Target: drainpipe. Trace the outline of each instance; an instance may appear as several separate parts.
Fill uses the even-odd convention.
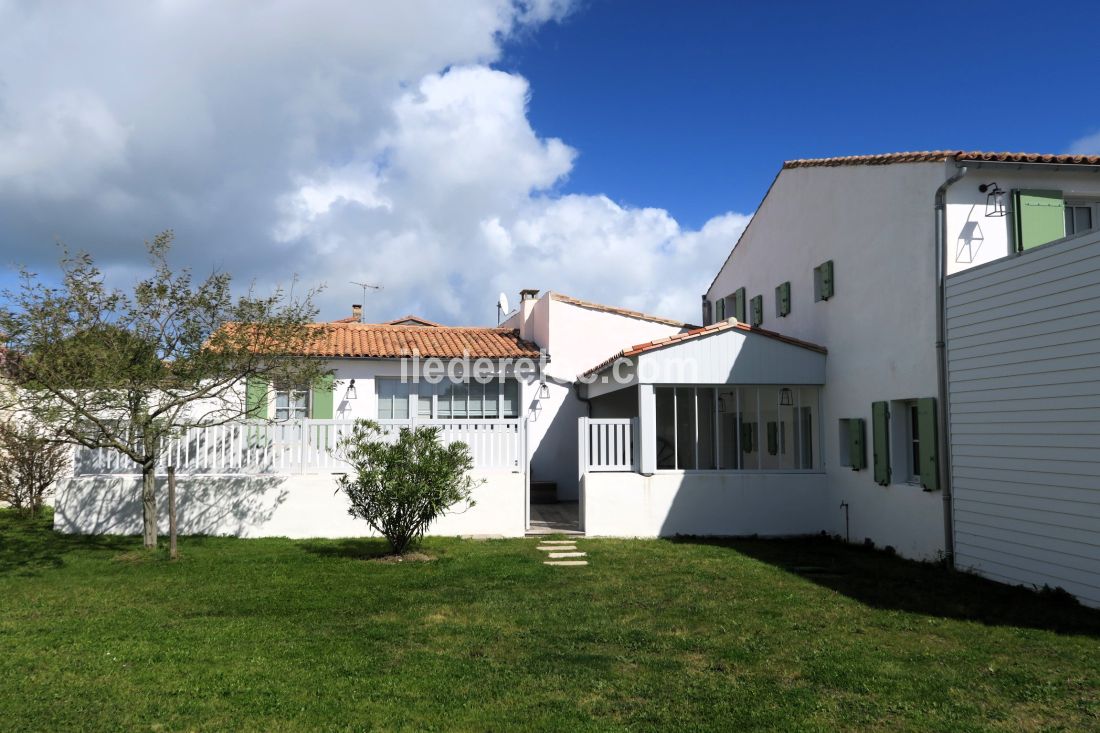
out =
[[[945,541],[945,559],[949,568],[954,568],[954,551],[950,445],[949,434],[946,344],[946,320],[945,287],[947,264],[947,250],[946,193],[949,187],[966,175],[968,168],[957,164],[957,171],[940,185],[935,194],[935,237],[937,290],[936,305],[936,343],[938,403],[937,417],[939,425],[938,436],[940,458],[938,469],[943,505]]]

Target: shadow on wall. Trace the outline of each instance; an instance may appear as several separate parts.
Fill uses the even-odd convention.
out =
[[[557,484],[559,500],[577,500],[579,493],[579,480],[577,447],[578,441],[577,433],[578,419],[588,413],[585,406],[576,396],[570,384],[566,394],[559,408],[550,419],[549,410],[544,409],[536,415],[536,420],[550,420],[538,446],[531,455],[531,476],[533,480],[552,481]]]
[[[675,542],[720,546],[753,558],[877,609],[893,610],[981,623],[985,625],[1032,628],[1059,633],[1100,637],[1100,611],[1080,605],[1067,593],[1055,591],[1036,592],[1020,586],[1009,586],[966,573],[948,571],[942,565],[902,559],[888,552],[851,545],[825,537],[785,539],[715,539],[678,537]]]
[[[185,476],[177,479],[177,518],[179,534],[245,535],[249,528],[263,526],[287,498],[288,492],[281,487],[286,478],[278,476],[234,476],[200,477]],[[54,529],[64,533],[102,535],[107,534],[134,535],[142,532],[142,515],[140,499],[140,476],[91,476],[69,479],[57,487],[54,515]],[[161,532],[167,531],[167,478],[157,477],[157,492]]]

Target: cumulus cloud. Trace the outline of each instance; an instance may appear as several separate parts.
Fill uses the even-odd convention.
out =
[[[264,286],[298,277],[305,283],[326,282],[322,316],[341,317],[360,293],[349,281],[379,282],[386,289],[368,297],[367,313],[380,318],[411,311],[450,322],[492,322],[497,291],[537,286],[696,321],[699,297],[748,218],[731,212],[715,217],[699,231],[684,231],[666,210],[626,206],[607,197],[562,194],[579,152],[560,139],[535,132],[526,116],[531,90],[524,77],[493,68],[503,40],[541,23],[563,19],[573,8],[564,0],[368,3],[303,3],[139,2],[97,8],[80,4],[27,5],[0,1],[0,222],[0,248],[6,260],[38,266],[53,258],[53,237],[90,250],[118,274],[143,261],[140,239],[168,226],[177,230],[180,258],[202,272],[216,266]]]
[[[1086,155],[1100,155],[1100,130],[1091,134],[1079,138],[1071,143],[1067,152],[1071,154]]]

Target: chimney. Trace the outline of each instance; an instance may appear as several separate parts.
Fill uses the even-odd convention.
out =
[[[532,341],[535,330],[532,316],[539,292],[539,289],[524,289],[520,291],[520,301],[519,305],[520,317],[520,338]]]
[[[354,322],[361,323],[363,314],[362,311],[362,304],[353,304],[351,307],[351,316]]]

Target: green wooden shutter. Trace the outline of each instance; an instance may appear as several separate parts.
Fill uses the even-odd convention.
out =
[[[725,298],[716,299],[714,306],[715,310],[715,322],[719,322],[725,320],[726,316],[725,309]]]
[[[1065,237],[1065,205],[1061,191],[1047,190],[1012,190],[1014,214],[1014,232],[1016,251],[1022,251]]]
[[[751,325],[755,327],[761,325],[763,321],[763,308],[762,295],[757,295],[752,298],[750,302]]]
[[[767,424],[767,433],[768,453],[773,456],[778,454],[779,447],[778,444],[778,423],[774,421],[769,421]]]
[[[873,470],[876,483],[886,486],[890,484],[891,478],[889,451],[889,412],[888,403],[884,401],[880,401],[872,403]]]
[[[246,415],[248,418],[261,419],[266,419],[269,417],[268,412],[268,383],[264,380],[254,377],[248,377],[246,381]]]
[[[834,295],[834,268],[833,261],[829,260],[820,266],[821,278],[821,300],[827,300]]]
[[[746,291],[744,287],[740,287],[734,294],[734,316],[736,320],[742,323],[747,322],[746,315]]]
[[[334,383],[334,376],[330,374],[321,376],[311,389],[310,414],[311,419],[332,419],[334,415],[333,403]]]
[[[919,452],[919,474],[922,487],[929,491],[939,490],[938,427],[936,398],[919,398],[917,405]]]
[[[742,422],[741,427],[741,439],[742,451],[745,453],[750,453],[753,451],[752,428],[752,424],[747,422]]]
[[[865,422],[862,418],[854,419],[849,419],[849,457],[850,467],[854,470],[858,471],[866,467],[865,434]]]
[[[776,312],[778,317],[786,317],[790,312],[790,282],[788,281],[783,283],[776,288]]]

